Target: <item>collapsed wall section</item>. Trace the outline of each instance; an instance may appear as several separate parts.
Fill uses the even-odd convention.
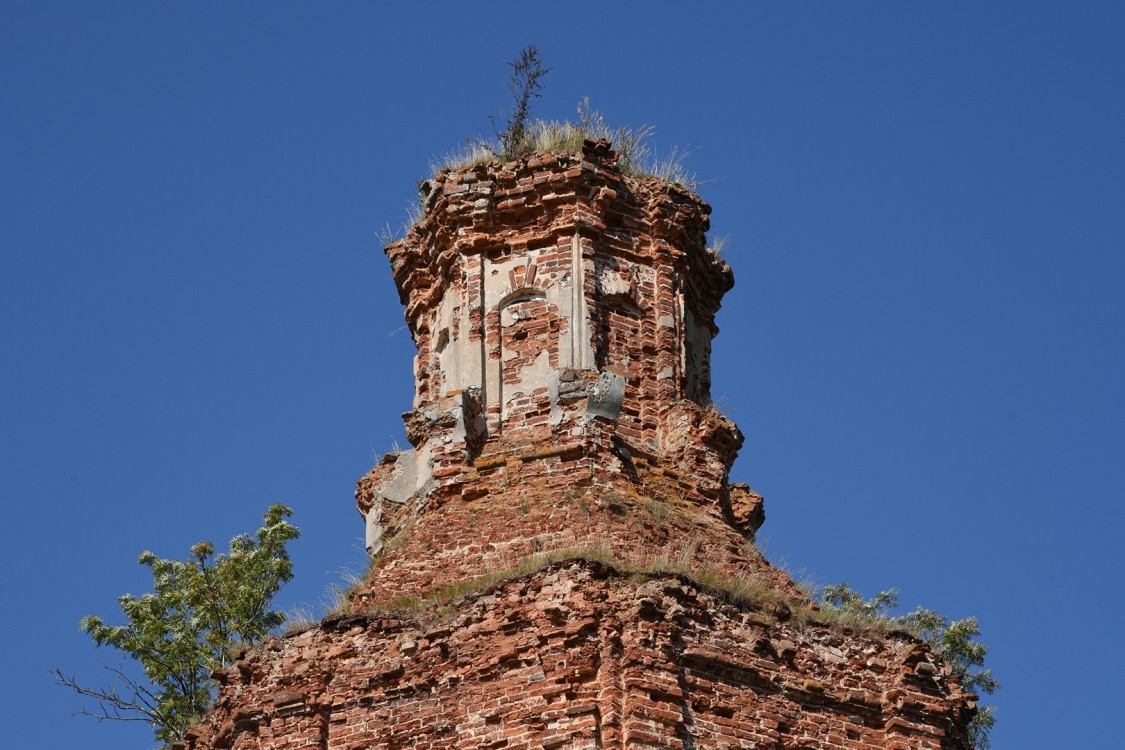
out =
[[[189,732],[186,749],[223,748],[238,750],[437,748],[839,748],[843,750],[932,750],[968,747],[963,728],[970,701],[949,669],[922,644],[902,633],[845,631],[811,621],[796,622],[784,602],[767,605],[732,600],[683,576],[659,573],[637,580],[598,562],[562,561],[451,603],[405,616],[387,612],[331,619],[320,628],[269,642],[264,650],[247,654],[218,676],[224,687],[209,721]]]

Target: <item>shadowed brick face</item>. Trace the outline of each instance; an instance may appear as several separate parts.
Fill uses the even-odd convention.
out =
[[[704,246],[710,207],[678,185],[622,175],[608,142],[586,143],[581,153],[530,154],[514,162],[446,170],[423,185],[425,216],[404,239],[386,248],[417,351],[414,408],[404,416],[412,449],[387,455],[358,482],[356,497],[375,564],[351,594],[348,609],[301,633],[272,639],[217,675],[222,687],[216,708],[184,741],[187,748],[362,750],[368,748],[836,748],[843,750],[968,748],[964,730],[975,700],[927,648],[905,634],[865,635],[793,615],[812,607],[788,576],[768,564],[751,542],[764,517],[761,496],[727,479],[743,435],[710,404],[710,355],[721,297],[734,285],[730,268]],[[759,596],[729,596],[709,580],[754,586]]]

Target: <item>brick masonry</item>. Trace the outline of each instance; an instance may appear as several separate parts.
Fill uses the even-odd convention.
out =
[[[416,347],[414,408],[404,416],[412,449],[387,455],[356,486],[374,566],[340,612],[310,630],[268,642],[216,676],[223,685],[214,711],[185,741],[186,748],[354,749],[365,748],[894,748],[968,748],[964,730],[975,701],[926,647],[904,633],[863,634],[825,623],[787,575],[769,565],[752,543],[765,515],[761,496],[727,479],[743,435],[710,404],[710,355],[721,297],[734,285],[730,267],[705,246],[710,207],[678,185],[622,174],[609,142],[587,142],[580,153],[534,153],[514,161],[444,171],[422,186],[426,213],[406,238],[386,248]]]
[[[866,636],[814,624],[788,625],[776,615],[712,595],[682,577],[659,574],[639,581],[598,563],[577,560],[558,562],[532,574],[499,583],[463,602],[456,610],[421,619],[378,613],[337,617],[299,635],[269,641],[221,675],[223,693],[210,721],[190,732],[189,747],[290,748],[853,748],[857,750],[966,747],[958,729],[966,711],[954,678],[926,647],[905,634]]]

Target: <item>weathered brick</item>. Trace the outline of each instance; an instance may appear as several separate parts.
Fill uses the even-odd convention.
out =
[[[387,455],[357,484],[356,499],[377,558],[369,576],[350,594],[350,610],[300,634],[273,640],[221,673],[219,700],[204,722],[184,738],[188,750],[417,748],[790,747],[860,750],[897,747],[966,750],[972,701],[934,655],[908,637],[844,631],[816,620],[799,588],[758,553],[751,540],[764,519],[762,496],[727,479],[743,435],[710,404],[710,352],[720,300],[734,282],[729,266],[705,248],[710,207],[682,188],[620,173],[608,142],[586,143],[580,153],[531,154],[514,161],[444,171],[425,185],[426,214],[405,239],[386,248],[417,350],[414,408],[404,416],[413,450]],[[746,583],[773,592],[755,599]]]

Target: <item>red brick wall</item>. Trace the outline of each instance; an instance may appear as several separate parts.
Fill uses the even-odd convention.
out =
[[[599,564],[573,560],[492,587],[452,606],[410,617],[384,613],[339,618],[302,634],[277,640],[238,661],[220,677],[224,684],[217,708],[189,737],[186,748],[365,750],[371,748],[817,748],[856,750],[969,747],[962,732],[966,702],[954,677],[928,650],[907,636],[848,632],[810,622],[795,624],[755,606],[730,603],[675,575],[629,578]]]
[[[405,239],[386,248],[418,351],[415,403],[405,422],[413,450],[387,456],[357,483],[356,504],[369,525],[371,549],[378,550],[371,572],[350,594],[347,610],[300,634],[271,640],[220,674],[220,702],[186,740],[186,748],[365,750],[379,748],[737,748],[884,750],[968,749],[964,728],[974,704],[945,666],[910,635],[855,632],[823,622],[789,577],[769,564],[751,542],[764,517],[761,496],[727,479],[743,435],[710,404],[709,354],[720,300],[734,283],[730,268],[704,247],[710,207],[677,185],[623,176],[607,143],[587,143],[581,153],[532,154],[511,162],[444,171],[424,186],[426,215]],[[512,566],[582,553],[586,559],[557,562],[521,575]],[[455,599],[453,589],[475,582],[478,592]]]

